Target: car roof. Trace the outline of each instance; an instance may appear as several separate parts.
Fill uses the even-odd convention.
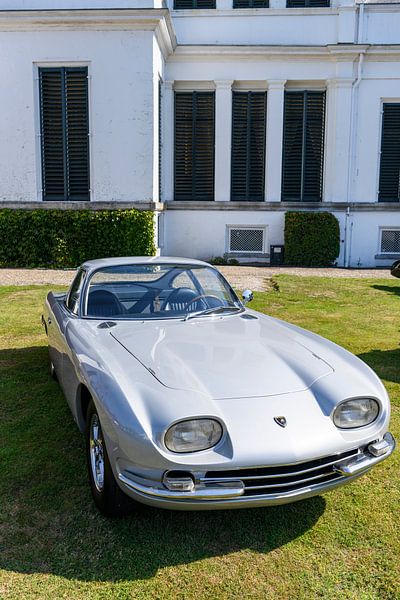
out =
[[[92,260],[83,263],[82,268],[89,271],[100,269],[106,267],[130,265],[161,264],[187,265],[210,266],[207,262],[189,258],[160,256],[133,256],[131,257],[115,257]]]

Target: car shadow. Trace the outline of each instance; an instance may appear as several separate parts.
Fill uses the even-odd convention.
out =
[[[395,295],[400,296],[400,286],[390,286],[377,284],[373,284],[371,287],[374,289],[385,292]]]
[[[77,430],[57,383],[49,377],[46,347],[0,350],[0,437],[5,441],[1,453],[0,504],[0,569],[23,573],[47,573],[81,581],[129,581],[148,578],[164,567],[188,563],[211,557],[222,556],[243,550],[266,553],[281,547],[302,535],[316,523],[323,513],[326,503],[322,497],[316,497],[289,505],[232,511],[174,512],[143,507],[131,516],[120,520],[106,520],[94,508],[87,483],[82,435]]]
[[[400,347],[395,349],[385,350],[377,350],[379,349],[372,350],[366,353],[359,354],[358,357],[369,365],[376,373],[380,378],[386,381],[396,383],[400,383]]]

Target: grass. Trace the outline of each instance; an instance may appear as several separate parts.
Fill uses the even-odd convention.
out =
[[[40,325],[41,306],[48,288],[44,287],[0,288],[0,598],[165,599],[273,598],[278,599],[400,599],[399,566],[400,562],[399,515],[400,508],[399,453],[354,483],[320,497],[280,507],[205,513],[184,513],[145,509],[139,515],[118,521],[107,521],[94,510],[86,480],[82,437],[75,427],[59,387],[48,375],[46,340]],[[329,279],[279,276],[272,292],[255,294],[254,308],[319,332],[356,353],[380,374],[391,396],[393,405],[391,432],[400,437],[400,375],[399,320],[400,286],[396,280]]]

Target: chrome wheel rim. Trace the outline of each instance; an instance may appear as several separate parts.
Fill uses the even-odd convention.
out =
[[[104,484],[104,456],[102,432],[98,416],[97,414],[93,414],[91,418],[90,427],[90,459],[92,475],[96,489],[100,492],[103,490]]]

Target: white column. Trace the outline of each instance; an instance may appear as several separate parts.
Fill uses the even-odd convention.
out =
[[[219,10],[223,10],[232,9],[233,7],[233,0],[216,0],[216,9]]]
[[[215,81],[216,93],[215,126],[215,201],[230,201],[231,172],[231,152],[232,118],[232,80]]]
[[[323,200],[329,202],[347,202],[349,167],[351,159],[350,153],[352,90],[353,79],[349,78],[338,78],[327,81],[327,95],[325,151],[325,178]]]
[[[266,177],[265,196],[265,200],[269,202],[279,202],[281,199],[281,180],[282,158],[283,118],[285,80],[268,80],[267,103],[267,118],[266,141],[266,164],[265,171]]]
[[[161,152],[161,169],[162,177],[161,196],[160,201],[167,202],[174,199],[174,98],[173,81],[165,81],[162,85],[162,122],[161,141],[162,145]]]

